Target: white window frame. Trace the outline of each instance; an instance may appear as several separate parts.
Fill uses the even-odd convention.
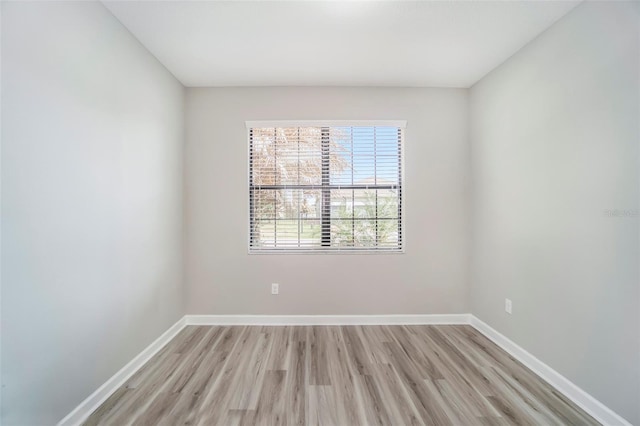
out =
[[[247,203],[248,213],[247,246],[249,255],[309,254],[332,255],[352,254],[357,255],[404,254],[406,245],[406,215],[405,206],[406,192],[405,173],[406,169],[404,144],[407,122],[406,120],[250,120],[245,121],[247,148]],[[313,127],[375,127],[373,126],[388,127],[397,127],[402,130],[400,142],[400,179],[401,195],[399,201],[400,219],[402,233],[399,248],[384,248],[380,249],[364,248],[341,248],[285,249],[271,248],[257,249],[251,247],[251,241],[252,215],[250,201],[251,181],[250,177],[251,171],[251,159],[250,132],[252,128],[264,128]]]

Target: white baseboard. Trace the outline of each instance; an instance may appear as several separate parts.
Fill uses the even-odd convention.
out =
[[[613,426],[631,426],[630,423],[556,371],[502,334],[497,331],[484,322],[473,315],[469,315],[471,325],[480,332],[547,382],[602,424]]]
[[[444,314],[442,315],[186,315],[164,333],[99,388],[63,419],[59,422],[58,426],[79,425],[130,377],[187,325],[395,325],[467,324],[472,326],[546,381],[601,423],[605,425],[632,426],[627,421],[563,376],[478,318],[471,314]]]
[[[81,403],[70,413],[56,425],[63,426],[79,425],[109,397],[114,392],[120,387],[153,356],[157,353],[183,329],[186,324],[185,317],[183,317],[147,347]]]
[[[185,316],[187,325],[314,325],[386,325],[401,324],[405,325],[450,324],[469,324],[469,314],[436,314],[434,315],[189,315]]]

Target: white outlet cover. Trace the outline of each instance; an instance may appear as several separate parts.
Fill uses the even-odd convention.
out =
[[[505,311],[510,314],[512,314],[512,301],[509,299],[505,299]]]
[[[277,283],[272,283],[271,286],[271,293],[272,295],[276,295],[279,294],[279,284]]]

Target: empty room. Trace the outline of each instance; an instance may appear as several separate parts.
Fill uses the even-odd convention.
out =
[[[7,426],[74,425],[441,425],[464,426],[543,425],[640,425],[640,1],[461,1],[431,1],[1,0],[0,5],[0,251],[0,423]]]

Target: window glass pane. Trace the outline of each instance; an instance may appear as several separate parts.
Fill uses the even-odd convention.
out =
[[[330,154],[330,183],[333,185],[348,185],[353,183],[353,133],[349,127],[330,128],[330,144],[329,148]]]
[[[270,247],[275,247],[275,237],[274,233],[273,220],[267,220],[259,219],[254,221],[252,229],[252,245],[259,248]]]
[[[398,242],[397,222],[398,212],[398,203],[397,190],[341,190],[332,191],[331,201],[332,209],[331,219],[332,245],[355,247],[377,246],[384,245],[390,247]]]
[[[376,172],[378,184],[399,184],[399,179],[400,147],[398,143],[398,129],[394,127],[377,127],[375,134],[376,158]]]
[[[271,219],[275,218],[276,191],[270,190],[259,190],[254,190],[253,211],[254,218],[258,220],[263,219]]]
[[[378,216],[377,207],[377,190],[354,190],[354,217],[361,219],[374,219]]]
[[[397,219],[399,211],[398,208],[399,201],[398,196],[398,189],[387,190],[389,189],[376,189],[377,215],[378,218],[392,219],[393,218]]]
[[[362,127],[360,128],[353,128],[353,168],[354,184],[365,185],[374,185],[376,181],[375,173],[376,169],[375,164],[375,156],[374,131],[374,127]]]
[[[299,128],[300,132],[299,142],[300,150],[300,178],[299,183],[306,185],[321,185],[322,181],[322,141],[321,128],[315,127],[309,127],[307,128]]]
[[[331,203],[331,219],[344,219],[353,217],[353,197],[354,191],[350,189],[339,189],[330,191]]]
[[[313,245],[320,246],[321,190],[282,189],[280,190],[254,190],[254,199],[254,241],[258,243],[260,247],[281,247]]]
[[[275,129],[262,128],[260,129],[253,129],[252,132],[250,164],[252,177],[252,183],[255,185],[270,185],[274,184],[274,163],[275,159],[274,150],[274,139],[273,137]]]
[[[382,220],[378,220],[378,246],[383,247],[394,247],[398,245],[398,221],[393,219],[389,220],[385,219],[380,219]]]
[[[321,219],[321,206],[322,198],[320,190],[299,190],[300,198],[300,211],[302,219]]]
[[[299,132],[298,128],[277,128],[275,134],[274,160],[275,170],[275,183],[279,185],[294,185],[298,183],[300,170],[299,165]]]
[[[331,243],[332,247],[354,247],[354,224],[353,220],[349,219],[333,219],[331,222]]]
[[[302,184],[321,185],[322,152],[321,147],[321,128],[260,128],[252,129],[252,140],[251,165],[254,185],[291,185]]]

